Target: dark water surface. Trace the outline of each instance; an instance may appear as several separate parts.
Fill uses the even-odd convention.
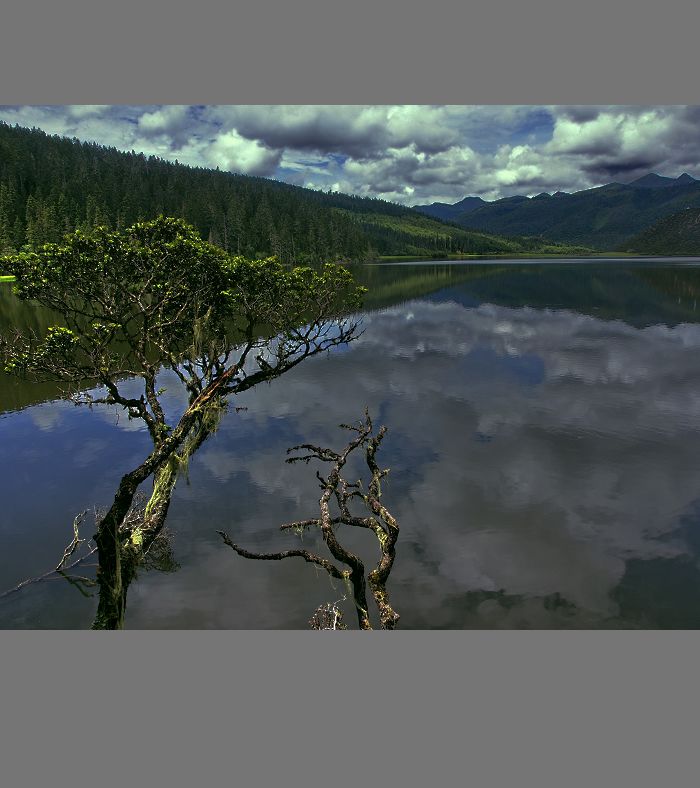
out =
[[[347,440],[337,424],[358,419],[365,405],[389,430],[379,460],[391,468],[384,499],[402,526],[389,588],[402,628],[700,627],[700,261],[501,261],[483,263],[387,265],[358,268],[358,276],[369,288],[362,338],[344,350],[308,361],[277,381],[246,393],[235,402],[249,410],[227,414],[218,433],[190,460],[189,477],[178,482],[168,521],[179,569],[171,573],[143,572],[129,590],[127,624],[130,628],[302,628],[317,605],[342,598],[344,589],[300,559],[273,563],[245,561],[223,545],[214,531],[222,527],[248,549],[271,551],[297,546],[298,538],[276,530],[285,521],[316,515],[319,492],[312,467],[284,464],[286,447],[306,441],[339,448]],[[84,409],[56,399],[56,388],[0,381],[0,592],[55,566],[71,536],[71,524],[77,512],[109,504],[121,476],[147,455],[151,442],[143,429],[108,408]],[[90,627],[97,604],[64,581],[51,579],[0,600],[0,627]],[[52,317],[21,304],[0,284],[0,324],[45,329]],[[370,562],[375,545],[360,532],[349,541]],[[306,534],[303,545],[324,551],[314,534]]]

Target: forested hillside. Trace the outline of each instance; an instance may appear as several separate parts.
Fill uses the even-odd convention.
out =
[[[579,244],[599,250],[612,250],[619,247],[628,248],[625,241],[650,227],[662,218],[688,209],[700,209],[700,182],[685,173],[677,178],[667,178],[651,173],[628,184],[614,183],[569,194],[560,192],[551,195],[543,193],[534,197],[513,196],[480,205],[468,198],[453,206],[415,206],[422,211],[454,222],[465,229],[514,236],[520,235],[541,236],[568,244]],[[453,211],[460,206],[460,214]]]
[[[380,200],[314,191],[272,180],[182,165],[135,152],[127,153],[91,143],[49,135],[37,129],[25,129],[0,123],[0,250],[16,250],[27,244],[32,246],[60,241],[64,233],[101,225],[119,229],[162,214],[182,218],[196,227],[205,240],[209,240],[234,253],[250,257],[275,255],[284,262],[312,262],[324,260],[363,260],[383,255],[437,255],[468,253],[509,254],[541,248],[542,241],[506,239],[449,225],[402,206]]]
[[[700,210],[696,209],[685,210],[661,220],[650,228],[625,242],[621,248],[625,251],[631,251],[641,254],[695,255],[700,254]]]

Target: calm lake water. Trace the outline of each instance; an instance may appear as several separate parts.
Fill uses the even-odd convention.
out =
[[[128,592],[128,628],[303,628],[316,606],[343,598],[344,589],[301,559],[270,563],[244,560],[222,544],[215,530],[226,529],[244,548],[271,551],[297,546],[298,537],[277,531],[282,522],[316,515],[319,491],[312,466],[284,464],[286,447],[305,441],[339,448],[347,441],[338,424],[359,419],[365,406],[389,430],[378,459],[391,469],[383,498],[402,526],[389,591],[404,628],[698,628],[700,620],[700,260],[598,261],[387,264],[357,268],[358,278],[369,286],[362,338],[345,349],[306,362],[277,381],[240,396],[219,430],[190,461],[189,477],[178,482],[168,520],[178,571],[141,573]],[[54,387],[23,385],[0,377],[0,592],[55,566],[71,536],[76,513],[109,504],[122,474],[139,463],[151,446],[146,432],[110,408],[81,409],[58,399]],[[92,623],[97,603],[62,580],[49,580],[0,600],[1,628],[87,628]],[[0,286],[0,328],[12,324],[45,329],[52,317],[14,300],[9,286]],[[361,531],[347,541],[370,562],[377,546]],[[315,534],[305,534],[304,546],[325,550]],[[173,388],[168,408],[180,406]],[[346,602],[348,625],[357,625]]]

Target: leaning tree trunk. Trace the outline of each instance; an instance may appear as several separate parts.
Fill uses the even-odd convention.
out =
[[[107,514],[99,523],[95,539],[98,549],[99,567],[97,577],[99,588],[98,608],[92,629],[124,629],[127,591],[145,554],[163,529],[180,469],[185,466],[189,458],[203,443],[216,428],[216,422],[201,416],[195,429],[184,442],[179,451],[173,451],[155,472],[152,494],[142,513],[127,527],[126,522],[133,505],[137,486],[134,482],[143,474],[143,466],[124,476],[112,506]]]

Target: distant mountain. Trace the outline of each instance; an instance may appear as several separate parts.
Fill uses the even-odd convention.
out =
[[[667,188],[676,185],[683,185],[689,183],[696,182],[689,174],[685,173],[675,179],[669,177],[661,176],[655,173],[650,173],[631,182],[627,185],[636,188]]]
[[[625,242],[620,248],[625,251],[633,251],[640,254],[700,255],[700,209],[688,209],[664,218],[643,232]]]
[[[454,204],[449,204],[437,202],[427,205],[419,205],[413,206],[413,209],[443,221],[453,221],[458,217],[463,216],[487,204],[482,198],[478,197],[469,196]]]
[[[628,184],[614,183],[569,194],[560,191],[552,195],[544,193],[534,197],[516,196],[489,202],[475,208],[469,203],[470,210],[451,216],[450,221],[464,228],[506,236],[538,236],[569,244],[582,245],[601,250],[616,249],[628,239],[642,232],[663,218],[689,208],[700,208],[700,181],[685,173],[674,179],[650,173]]]

